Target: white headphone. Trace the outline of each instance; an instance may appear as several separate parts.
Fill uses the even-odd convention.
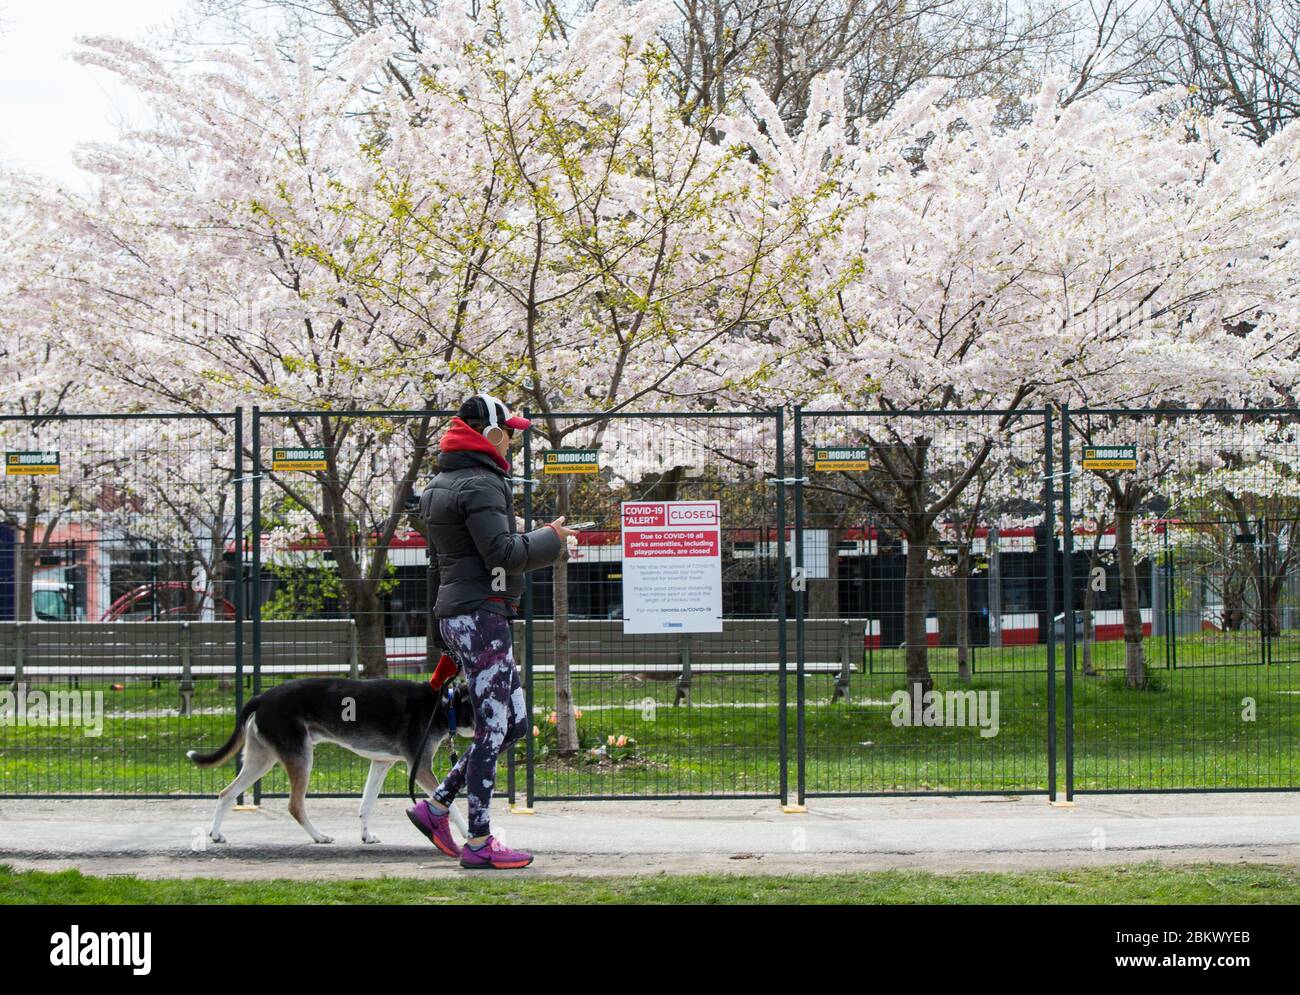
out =
[[[491,395],[484,393],[477,395],[484,403],[487,411],[488,424],[482,430],[481,434],[494,445],[498,445],[504,433],[497,420],[497,405],[501,404],[503,411],[506,407]]]

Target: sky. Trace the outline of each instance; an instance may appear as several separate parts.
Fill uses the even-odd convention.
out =
[[[80,35],[114,35],[140,40],[150,26],[167,23],[183,8],[183,0],[0,0],[0,165],[45,175],[83,192],[90,188],[89,176],[74,166],[73,149],[79,141],[112,139],[123,121],[142,121],[142,104],[105,70],[82,66],[68,58]]]

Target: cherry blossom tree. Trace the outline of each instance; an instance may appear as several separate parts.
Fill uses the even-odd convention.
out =
[[[402,223],[415,268],[439,267],[454,240],[465,235],[471,248],[454,255],[472,260],[462,279],[476,294],[475,333],[491,347],[474,353],[442,330],[452,316],[431,305],[420,283],[396,278],[383,290],[451,349],[446,361],[479,385],[496,386],[539,418],[539,435],[550,448],[570,444],[579,435],[599,447],[609,419],[561,420],[551,414],[564,408],[613,412],[663,405],[694,407],[730,378],[753,376],[781,348],[754,332],[790,311],[779,291],[806,263],[809,243],[817,234],[811,207],[819,192],[787,188],[783,179],[749,161],[745,145],[714,145],[703,127],[683,122],[665,88],[665,54],[654,45],[656,31],[672,9],[664,4],[600,5],[570,33],[555,32],[552,11],[531,15],[516,3],[488,2],[479,18],[449,14],[429,30],[428,60],[440,68],[428,78],[418,113],[474,143],[463,156],[436,178],[385,179],[393,187],[423,191]],[[554,568],[555,700],[560,753],[577,749],[568,654],[567,555]],[[442,193],[466,184],[491,195],[489,226],[479,205],[472,213],[453,202],[454,218]],[[556,514],[570,514],[570,480],[560,482]]]
[[[427,466],[436,424],[426,415],[379,428],[347,411],[442,408],[457,391],[446,383],[446,371],[394,309],[366,291],[376,271],[393,262],[397,245],[366,238],[371,216],[394,209],[387,190],[373,182],[376,114],[368,113],[358,85],[383,57],[383,39],[367,38],[342,55],[335,75],[294,68],[269,51],[260,58],[220,52],[192,79],[129,44],[99,39],[83,58],[114,69],[153,98],[161,122],[156,131],[87,152],[86,161],[102,178],[97,203],[64,205],[70,224],[96,247],[95,264],[74,276],[80,306],[107,338],[84,338],[71,346],[116,382],[192,410],[257,404],[323,413],[266,420],[268,441],[327,450],[330,462],[317,487],[305,491],[288,475],[269,474],[270,487],[312,512],[318,533],[330,547],[358,630],[363,664],[371,676],[387,669],[379,591],[386,574],[387,550],[419,473]],[[405,441],[403,470],[393,475],[389,459],[394,436]],[[369,193],[369,199],[348,206],[334,198],[343,189]],[[451,279],[442,286],[455,296],[460,287]]]
[[[65,267],[61,229],[39,209],[46,191],[37,178],[13,173],[0,174],[0,250],[7,264],[0,272],[0,377],[5,385],[0,424],[0,451],[67,451],[78,447],[66,440],[84,435],[84,427],[50,418],[95,396],[96,383],[76,369],[59,347],[59,329],[69,318],[56,292]],[[112,460],[74,461],[66,457],[56,476],[0,476],[0,521],[12,529],[16,537],[15,611],[17,620],[31,618],[33,582],[41,552],[47,549],[61,524],[93,510],[93,499],[99,485],[112,474]]]
[[[1285,284],[1278,272],[1295,216],[1284,207],[1296,189],[1292,133],[1259,150],[1216,119],[1161,124],[1150,115],[1166,98],[1155,97],[1116,109],[1086,98],[1061,108],[1051,87],[1041,93],[1034,118],[1018,129],[1000,128],[996,107],[988,100],[942,104],[940,92],[923,92],[852,142],[850,123],[832,109],[823,118],[835,183],[854,211],[837,238],[826,238],[813,271],[829,282],[852,270],[855,278],[790,324],[806,343],[767,385],[793,399],[815,396],[822,406],[873,407],[888,413],[973,408],[1002,410],[1005,430],[1027,404],[1089,397],[1100,388],[1112,398],[1152,397],[1155,385],[1185,391],[1190,381],[1218,391],[1265,388],[1271,367],[1294,353],[1295,328],[1267,319],[1243,332],[1238,320],[1268,307]],[[929,464],[943,458],[943,439],[962,439],[962,421],[896,414],[860,438],[875,454],[892,490],[863,494],[875,507],[906,517],[908,681],[930,687],[924,636],[927,535],[977,475],[994,448],[992,435],[972,454],[949,453],[964,468],[940,488]],[[748,140],[779,174],[796,172],[787,144],[750,133]],[[777,117],[758,92],[751,94],[757,118],[772,123]]]
[[[268,46],[249,55],[227,50],[180,70],[125,42],[94,39],[81,58],[119,73],[153,99],[160,124],[115,146],[88,149],[84,160],[102,179],[96,204],[63,203],[67,224],[94,245],[93,263],[70,279],[100,332],[79,344],[85,360],[126,385],[192,408],[239,404],[339,411],[454,407],[470,391],[490,389],[539,410],[550,445],[563,440],[545,412],[576,404],[610,410],[649,402],[693,403],[726,376],[746,376],[773,353],[772,342],[756,349],[748,330],[789,309],[773,290],[807,259],[808,217],[741,148],[713,146],[676,118],[661,90],[662,56],[652,44],[665,7],[602,5],[568,38],[554,36],[548,17],[504,1],[486,6],[479,18],[449,16],[424,24],[432,44],[415,93],[369,87],[398,42],[379,31],[341,48],[329,73],[287,62]],[[331,547],[351,547],[349,536],[377,529],[365,565],[338,558],[357,621],[375,617],[386,547],[415,479],[427,463],[436,425],[416,419],[404,474],[356,475],[330,464],[318,502],[277,475],[271,483],[295,503],[306,502]],[[286,416],[297,444],[340,452],[358,418]],[[378,631],[362,639],[369,673],[380,671]],[[381,503],[387,514],[375,517],[373,487],[395,486]]]

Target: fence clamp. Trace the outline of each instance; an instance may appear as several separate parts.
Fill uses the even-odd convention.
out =
[[[1069,470],[1047,475],[1041,475],[1035,479],[1042,481],[1059,479],[1066,477],[1071,477],[1077,475],[1077,471],[1073,469]]]
[[[539,479],[520,477],[512,477],[514,476],[505,478],[512,484],[530,484],[536,486],[540,485],[543,482]]]
[[[808,483],[810,478],[806,477],[787,477],[783,478],[766,478],[764,482],[771,485],[778,484],[785,484],[787,485]]]
[[[266,475],[264,474],[253,474],[240,477],[232,478],[227,482],[230,484],[243,483],[245,482],[265,479]]]

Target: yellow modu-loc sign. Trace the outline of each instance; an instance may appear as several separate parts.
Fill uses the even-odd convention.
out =
[[[60,473],[60,455],[58,451],[7,451],[5,462],[6,475],[51,475]]]
[[[1086,470],[1135,470],[1137,465],[1136,445],[1116,445],[1114,446],[1086,446],[1083,451],[1082,467]]]
[[[827,447],[815,449],[814,471],[843,471],[870,470],[868,452],[865,448],[843,447]]]
[[[302,471],[306,472],[323,471],[327,469],[326,452],[324,448],[275,448],[272,453],[272,471]]]
[[[571,474],[575,473],[592,474],[599,472],[599,451],[595,449],[556,449],[543,452],[542,471],[547,474]]]

